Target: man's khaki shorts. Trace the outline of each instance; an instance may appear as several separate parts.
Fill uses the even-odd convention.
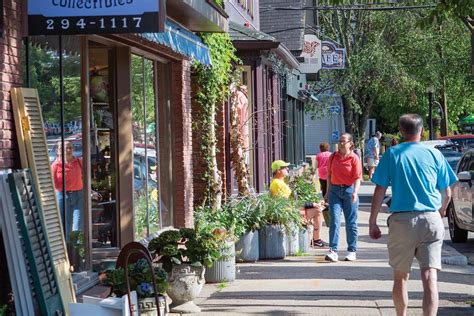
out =
[[[378,164],[379,160],[374,158],[367,158],[367,166],[370,167],[376,167]]]
[[[443,222],[439,212],[399,212],[391,214],[388,219],[389,231],[388,242],[389,264],[396,270],[404,272],[410,272],[414,256],[417,258],[420,268],[430,268],[441,269],[441,251],[445,230]]]

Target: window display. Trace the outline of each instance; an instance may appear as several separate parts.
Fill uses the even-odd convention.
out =
[[[90,83],[90,116],[91,154],[90,158],[91,168],[91,188],[93,193],[91,203],[92,237],[92,248],[109,248],[118,246],[117,197],[116,157],[115,124],[115,116],[113,102],[113,86],[109,83],[111,64],[113,53],[111,49],[106,47],[98,47],[92,43],[89,51]]]

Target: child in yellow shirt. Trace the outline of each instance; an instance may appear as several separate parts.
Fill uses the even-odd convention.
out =
[[[292,192],[288,185],[285,183],[284,179],[288,174],[288,168],[289,164],[281,160],[276,160],[271,165],[273,176],[269,189],[272,196],[278,196],[286,198],[289,198]]]
[[[289,163],[281,160],[276,160],[271,165],[273,176],[269,189],[271,196],[277,196],[285,198],[290,198],[292,192],[291,190],[284,180],[287,175],[288,175],[289,171],[288,169]],[[313,219],[314,230],[313,233],[313,246],[322,247],[328,246],[329,245],[320,238],[320,231],[322,219],[322,209],[319,204],[310,202],[309,202],[304,205],[305,210],[307,208],[307,217]]]

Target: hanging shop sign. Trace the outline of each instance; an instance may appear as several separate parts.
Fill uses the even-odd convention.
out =
[[[164,32],[165,15],[164,4],[165,0],[28,0],[28,31],[29,35],[55,35],[80,34],[132,33]]]
[[[316,73],[322,68],[321,61],[321,42],[316,35],[306,34],[304,37],[304,44],[302,54],[298,57],[304,58],[304,62],[300,64],[299,68],[300,72],[308,74],[312,73]]]
[[[322,41],[321,46],[321,53],[322,69],[345,69],[345,49],[336,47],[335,43],[328,41]]]

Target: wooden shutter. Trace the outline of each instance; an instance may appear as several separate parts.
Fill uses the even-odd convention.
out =
[[[38,304],[40,315],[64,315],[64,309],[59,290],[54,267],[44,223],[41,216],[41,208],[38,202],[38,194],[34,187],[30,171],[26,170],[21,172],[12,173],[8,175],[8,180],[14,203],[14,207],[18,224],[19,232],[23,240],[23,244],[29,268],[30,279],[33,283],[31,288],[34,296]]]
[[[15,309],[17,315],[35,315],[34,303],[34,299],[37,300],[32,291],[32,287],[31,276],[22,243],[23,238],[20,233],[18,227],[9,185],[7,181],[7,175],[1,173],[0,178],[0,229],[3,236],[7,264],[14,297]]]
[[[41,210],[47,236],[59,287],[64,306],[68,306],[69,302],[75,302],[75,294],[71,275],[70,268],[58,205],[52,179],[45,133],[43,129],[43,122],[38,93],[36,89],[26,88],[13,88],[11,92],[13,109],[15,119],[18,142],[22,167],[31,169],[32,178],[38,191],[38,204]]]

